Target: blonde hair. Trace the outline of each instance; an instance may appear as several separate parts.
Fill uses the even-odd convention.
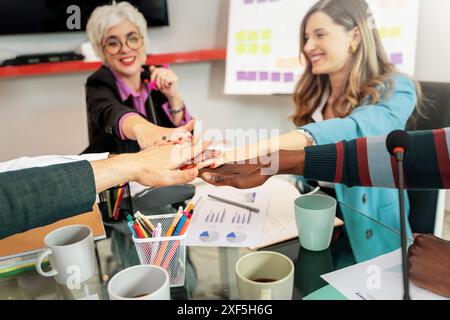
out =
[[[303,53],[307,41],[305,37],[306,26],[310,17],[317,12],[323,12],[332,18],[335,23],[344,27],[348,33],[357,26],[361,35],[361,43],[354,54],[350,72],[345,87],[343,95],[338,101],[343,105],[343,110],[333,110],[338,117],[344,117],[348,115],[357,107],[364,104],[375,104],[389,95],[393,88],[392,75],[397,72],[395,66],[390,63],[376,28],[371,11],[365,0],[321,0],[310,9],[303,20],[300,33],[300,42],[301,54]],[[291,117],[296,126],[301,126],[312,122],[312,115],[320,103],[324,93],[330,87],[330,81],[328,75],[313,75],[312,70],[312,64],[306,59],[305,71],[296,86],[293,98],[296,108],[295,114]],[[415,81],[418,99],[420,99],[421,93],[420,85]]]
[[[136,27],[143,38],[145,51],[149,51],[149,42],[147,34],[147,23],[142,13],[129,3],[124,1],[117,3],[115,1],[110,5],[105,5],[97,7],[92,13],[89,19],[86,27],[86,31],[92,46],[97,55],[105,62],[106,58],[103,52],[102,43],[109,29],[120,24],[127,19],[131,21]]]

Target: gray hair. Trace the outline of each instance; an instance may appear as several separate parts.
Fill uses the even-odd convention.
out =
[[[148,53],[149,47],[149,42],[147,34],[147,23],[141,12],[129,3],[124,1],[117,3],[115,1],[110,5],[105,5],[97,7],[92,13],[87,24],[86,31],[92,46],[97,55],[104,61],[106,58],[102,49],[102,42],[109,29],[118,25],[128,18],[137,28],[144,41],[144,48]]]

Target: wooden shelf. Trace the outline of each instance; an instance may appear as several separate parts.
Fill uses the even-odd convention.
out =
[[[28,65],[18,66],[10,66],[0,67],[0,78],[41,75],[61,74],[94,71],[98,69],[101,65],[101,62],[69,61],[71,62],[66,62],[48,63]],[[154,64],[158,65],[165,64],[192,63],[217,60],[225,60],[226,56],[226,49],[214,49],[210,50],[204,50],[185,52],[148,55],[147,64]]]

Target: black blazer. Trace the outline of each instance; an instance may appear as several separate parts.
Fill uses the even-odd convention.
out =
[[[122,102],[115,78],[111,70],[107,66],[103,66],[89,77],[86,84],[86,94],[87,114],[89,137],[89,146],[81,153],[94,153],[109,152],[114,154],[125,153],[134,153],[139,151],[140,147],[136,141],[126,140],[121,140],[118,125],[120,118],[125,114],[131,111],[138,113],[134,108],[131,95],[126,101]],[[159,91],[153,90],[150,95],[155,109],[155,113],[158,120],[156,124],[160,126],[173,128],[174,126],[162,108],[162,105],[168,101],[166,97]],[[143,115],[141,115],[150,121],[148,118]]]

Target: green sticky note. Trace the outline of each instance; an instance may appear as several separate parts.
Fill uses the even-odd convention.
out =
[[[272,31],[270,30],[264,30],[261,32],[261,36],[262,40],[271,40],[272,36]]]
[[[241,55],[245,54],[246,52],[246,47],[248,47],[244,44],[238,44],[236,47],[236,54]]]
[[[239,41],[245,41],[247,37],[247,35],[246,31],[239,31],[241,32],[237,32],[236,35],[236,40]]]
[[[271,45],[269,44],[263,44],[261,47],[261,53],[264,55],[269,55],[271,52]]]
[[[250,31],[249,30],[247,39],[250,41],[257,41],[258,39],[258,31]]]
[[[253,55],[258,53],[258,45],[256,44],[251,44],[248,46],[248,50],[249,54],[252,54]]]

